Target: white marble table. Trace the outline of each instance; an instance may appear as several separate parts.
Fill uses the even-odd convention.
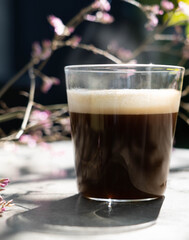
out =
[[[31,148],[24,146],[19,146],[9,143],[0,148],[0,177],[9,177],[11,182],[4,193],[4,197],[8,200],[13,198],[15,205],[5,212],[0,220],[0,240],[32,240],[36,239],[40,240],[57,239],[95,239],[99,240],[104,239],[110,240],[120,239],[135,240],[139,239],[154,240],[168,239],[177,240],[189,240],[189,150],[174,149],[171,161],[171,166],[165,198],[143,203],[115,204],[85,200],[77,194],[77,190],[75,178],[72,145],[70,141],[64,142],[53,143],[48,146],[44,145]]]

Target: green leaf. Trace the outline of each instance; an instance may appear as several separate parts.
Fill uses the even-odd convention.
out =
[[[183,2],[189,5],[189,1],[187,0],[180,0],[177,2]]]
[[[186,23],[187,20],[188,22],[188,16],[181,11],[177,11],[173,13],[173,12],[168,13],[164,15],[164,22],[167,22],[168,20],[168,26],[181,25],[185,25]]]
[[[186,36],[189,40],[189,22],[186,26],[185,31]]]

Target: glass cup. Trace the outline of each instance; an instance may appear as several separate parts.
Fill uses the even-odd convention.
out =
[[[68,103],[71,122],[72,137],[75,151],[75,165],[77,178],[78,190],[84,197],[95,200],[120,201],[141,201],[154,199],[163,195],[166,188],[167,178],[169,170],[170,157],[180,101],[183,78],[184,72],[184,68],[176,66],[156,65],[149,64],[143,65],[138,64],[132,65],[125,64],[121,65],[115,64],[109,65],[79,65],[65,67]]]

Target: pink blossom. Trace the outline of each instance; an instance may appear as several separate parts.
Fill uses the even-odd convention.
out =
[[[114,20],[113,16],[112,16],[109,14],[105,12],[98,11],[96,14],[96,18],[98,22],[100,22],[104,24],[109,24],[113,22]]]
[[[71,131],[70,118],[62,118],[60,121],[60,122],[63,126],[65,131],[70,133]]]
[[[59,85],[60,84],[60,80],[58,78],[52,77],[51,78],[52,80],[54,85]]]
[[[132,52],[130,50],[122,48],[119,48],[117,54],[117,56],[123,60],[124,62],[124,60],[128,60],[128,59],[132,58]]]
[[[93,8],[102,10],[103,11],[108,11],[112,8],[111,7],[110,3],[106,0],[95,0],[95,1],[92,6]]]
[[[4,178],[6,179],[0,179],[0,187],[2,187],[3,188],[7,186],[9,182],[10,182],[8,178]]]
[[[42,54],[42,49],[39,43],[40,42],[34,42],[32,45],[32,57],[40,58],[41,52]]]
[[[74,32],[75,30],[75,28],[73,27],[68,27],[68,31],[70,34]]]
[[[174,4],[171,2],[167,0],[162,0],[161,3],[161,7],[166,11],[172,11],[170,10],[174,9]]]
[[[38,58],[38,60],[44,60],[51,56],[52,51],[51,46],[52,45],[50,40],[43,40],[42,43],[42,48],[39,42],[34,42],[32,45],[32,54],[31,54],[33,58]],[[39,61],[35,62],[38,63],[38,62]]]
[[[85,19],[88,21],[95,22],[99,22],[104,24],[108,24],[113,22],[114,20],[114,18],[109,14],[105,12],[99,11],[95,14],[97,15],[93,15],[87,14],[85,17]]]
[[[61,19],[53,15],[49,15],[51,16],[48,16],[48,20],[50,24],[54,27],[54,30],[57,35],[63,35],[65,29],[65,25],[63,23]]]
[[[42,48],[41,59],[44,60],[50,57],[52,52],[52,47],[51,49],[52,45],[52,44],[50,40],[43,40],[42,43]]]
[[[49,111],[44,111],[34,110],[31,115],[30,119],[39,121],[43,121],[47,119],[48,119],[48,118],[50,115]]]
[[[182,1],[178,1],[180,2],[178,4],[181,11],[188,16],[189,16],[189,2],[188,4]]]
[[[158,24],[158,20],[157,15],[161,15],[163,14],[163,10],[160,9],[159,5],[155,4],[156,5],[147,5],[142,7],[144,12],[145,12],[147,17],[148,21],[145,25],[145,27],[148,29],[146,30],[152,31]]]
[[[77,35],[73,36],[74,37],[70,38],[70,41],[72,45],[72,47],[77,47],[78,45],[81,41],[81,37],[79,36],[75,36]]]
[[[85,20],[92,22],[95,22],[96,20],[96,16],[94,15],[88,14],[85,16]]]
[[[41,87],[41,91],[44,93],[46,93],[52,88],[53,84],[54,83],[50,80],[46,80],[44,81],[43,82],[43,83]]]
[[[53,85],[58,85],[60,84],[60,80],[58,78],[45,76],[42,78],[43,82],[43,83],[41,87],[41,91],[44,93],[46,93],[50,90]]]
[[[3,208],[0,208],[0,213],[2,213],[6,210],[5,207],[1,207]]]
[[[162,15],[163,14],[163,10],[160,9],[159,5],[153,5],[151,8],[152,13],[154,13],[156,15]]]
[[[159,5],[155,4],[156,5],[147,5],[143,6],[143,10],[148,14],[158,15],[162,15],[163,14],[163,10],[160,9]]]
[[[108,46],[108,50],[112,53],[118,56],[118,58],[122,59],[124,62],[125,60],[128,61],[128,59],[131,59],[133,54],[132,53],[129,49],[126,49],[118,46],[118,43],[116,41],[112,41]]]
[[[48,39],[46,39],[42,41],[42,47],[45,48],[50,48],[52,44],[50,40]]]
[[[20,138],[19,140],[21,143],[28,144],[28,146],[33,147],[35,147],[37,143],[37,139],[38,140],[35,135],[34,137],[32,136],[27,134],[23,134]]]
[[[158,17],[157,19],[156,15],[152,14],[150,15],[149,16],[148,22],[145,24],[146,29],[150,31],[152,31],[158,24]]]

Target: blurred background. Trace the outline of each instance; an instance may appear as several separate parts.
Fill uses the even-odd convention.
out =
[[[53,39],[54,31],[47,20],[47,16],[52,14],[62,19],[63,23],[65,24],[84,7],[93,2],[89,0],[23,0],[0,0],[0,29],[1,33],[0,44],[0,88],[29,61],[31,56],[32,43],[36,41],[41,41],[45,39]],[[95,46],[106,50],[108,46],[116,42],[120,47],[134,51],[144,40],[148,33],[144,26],[146,22],[146,17],[138,8],[126,2],[119,0],[112,0],[110,13],[116,20],[111,24],[105,25],[98,23],[84,22],[76,29],[76,34],[82,37],[82,42],[89,44],[94,44]],[[41,80],[38,78],[35,95],[35,101],[45,105],[67,103],[64,72],[64,66],[75,64],[104,63],[110,63],[112,62],[104,57],[83,50],[66,47],[55,52],[55,53],[42,71],[49,76],[54,76],[61,79],[61,84],[57,86],[53,86],[47,94],[40,91]],[[6,103],[8,107],[19,106],[26,106],[28,99],[19,93],[22,91],[29,91],[30,82],[27,74],[24,74],[7,92],[2,99]],[[179,58],[168,54],[156,51],[146,51],[137,57],[137,63],[148,63],[174,65],[178,64]],[[175,147],[184,148],[189,148],[189,125],[179,118],[175,138]],[[21,120],[17,120],[1,124],[7,133],[11,129],[19,126]],[[161,2],[156,0],[149,1],[139,1],[145,4],[152,4]],[[188,85],[188,80],[186,77],[184,85]],[[173,29],[169,28],[168,33],[172,33]],[[188,96],[184,100],[189,101]]]

